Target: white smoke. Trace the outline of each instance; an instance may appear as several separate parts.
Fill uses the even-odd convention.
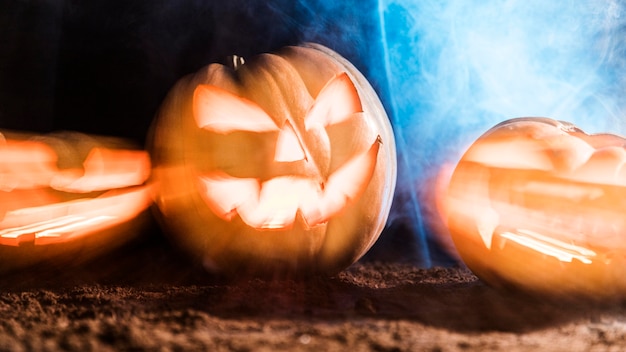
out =
[[[615,0],[576,1],[513,0],[493,1],[452,0],[443,1],[379,0],[379,8],[382,36],[391,101],[390,116],[393,122],[399,151],[399,166],[398,201],[407,203],[395,206],[402,209],[414,209],[413,221],[418,241],[424,244],[431,231],[427,225],[433,212],[431,180],[447,162],[454,164],[472,142],[495,124],[514,117],[541,116],[572,122],[589,133],[606,132],[617,134],[626,134],[626,3]]]
[[[604,0],[567,3],[537,0],[491,1],[452,0],[443,2],[402,0],[380,0],[387,52],[388,75],[395,107],[394,121],[407,137],[407,143],[412,155],[418,156],[422,144],[435,144],[435,149],[447,149],[436,145],[449,142],[451,136],[453,142],[469,142],[484,130],[505,119],[523,116],[544,116],[573,122],[588,132],[610,132],[623,134],[626,130],[626,38],[624,4],[614,0]]]

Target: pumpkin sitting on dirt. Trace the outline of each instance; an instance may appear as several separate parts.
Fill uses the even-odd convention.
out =
[[[171,91],[163,104],[152,129],[150,147],[154,164],[155,198],[163,224],[181,245],[200,257],[207,268],[222,272],[272,275],[314,273],[335,273],[356,261],[373,245],[385,225],[396,179],[395,145],[390,124],[377,95],[363,76],[347,60],[321,45],[307,44],[302,46],[287,47],[274,54],[262,54],[246,62],[235,56],[231,66],[212,64],[180,80]]]

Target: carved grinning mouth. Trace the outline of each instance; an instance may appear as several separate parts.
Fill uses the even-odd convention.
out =
[[[316,178],[294,175],[277,176],[263,182],[259,178],[235,177],[219,170],[205,173],[198,177],[205,202],[216,215],[229,222],[237,215],[249,226],[259,229],[284,229],[292,226],[299,214],[309,228],[325,223],[362,195],[373,177],[379,150],[382,141],[379,135],[326,178],[319,169]],[[324,131],[325,127],[353,119],[362,119],[362,108],[356,88],[346,73],[340,73],[330,80],[320,92],[304,117],[303,123],[288,119],[279,127],[277,122],[255,103],[211,85],[199,85],[194,93],[194,117],[198,127],[220,134],[227,134],[234,131],[278,132],[274,161],[281,162],[303,161],[316,165],[304,135],[313,130]]]
[[[369,150],[351,159],[329,177],[327,183],[318,183],[311,179],[299,176],[288,176],[276,177],[262,183],[257,178],[236,178],[219,171],[199,178],[205,191],[201,194],[212,211],[222,219],[229,221],[238,214],[245,223],[252,227],[262,229],[280,229],[290,227],[295,221],[297,213],[300,213],[308,226],[312,227],[326,222],[335,215],[339,213],[350,203],[359,198],[372,178],[381,141],[379,136]]]

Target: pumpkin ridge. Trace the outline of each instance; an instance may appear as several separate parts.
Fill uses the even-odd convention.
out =
[[[248,63],[244,65],[237,71],[243,83],[243,96],[259,105],[275,122],[279,126],[283,126],[286,120],[290,123],[304,152],[307,165],[311,170],[306,173],[316,175],[317,182],[322,183],[326,181],[330,163],[330,150],[326,137],[320,135],[319,131],[311,133],[305,126],[305,117],[314,102],[298,72],[286,59],[274,54],[262,54],[253,61],[255,69],[249,69]],[[253,89],[257,87],[267,87],[263,90]]]

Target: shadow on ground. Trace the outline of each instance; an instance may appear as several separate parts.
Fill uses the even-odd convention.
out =
[[[78,264],[51,262],[4,274],[0,286],[2,290],[0,297],[10,311],[0,310],[0,318],[22,313],[26,318],[33,306],[37,306],[38,320],[47,314],[62,314],[95,317],[122,316],[130,311],[158,319],[174,312],[200,312],[223,319],[234,320],[258,320],[279,319],[338,322],[363,319],[406,320],[451,331],[466,332],[494,331],[525,332],[556,326],[580,319],[607,314],[624,315],[623,305],[619,303],[603,304],[596,302],[560,302],[527,296],[513,291],[507,292],[491,289],[464,267],[421,269],[407,263],[365,261],[356,264],[332,278],[317,277],[301,280],[227,279],[209,275],[180,253],[173,250],[165,238],[137,239],[109,255]]]

